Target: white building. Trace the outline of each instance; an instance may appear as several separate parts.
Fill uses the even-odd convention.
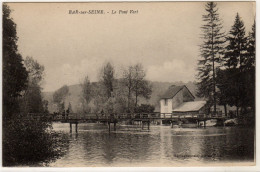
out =
[[[195,98],[189,90],[185,85],[181,86],[177,86],[173,85],[169,87],[169,89],[161,96],[160,103],[160,113],[163,114],[163,113],[170,114],[196,114],[204,114],[204,107],[206,103],[206,101],[194,101]]]

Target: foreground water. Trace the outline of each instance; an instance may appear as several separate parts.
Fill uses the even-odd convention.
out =
[[[131,126],[121,125],[117,127],[117,131],[109,133],[106,125],[100,124],[79,124],[78,134],[75,133],[74,124],[72,135],[69,131],[69,124],[54,123],[53,128],[57,131],[62,131],[68,134],[70,139],[69,147],[65,155],[49,165],[56,167],[72,167],[95,166],[182,166],[191,165],[193,166],[201,164],[205,165],[229,163],[230,166],[234,163],[254,163],[254,129],[235,127],[218,127],[196,128],[172,128],[169,126],[151,126],[149,130],[141,130],[139,125]]]

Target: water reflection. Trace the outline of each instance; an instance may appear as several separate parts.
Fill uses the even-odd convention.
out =
[[[117,131],[109,133],[106,125],[100,124],[79,124],[79,130],[77,135],[74,131],[71,135],[69,132],[69,126],[66,124],[54,123],[54,130],[62,130],[70,135],[70,145],[66,155],[49,166],[138,166],[150,166],[172,165],[170,166],[192,164],[197,163],[241,161],[249,161],[253,162],[254,158],[254,133],[252,129],[233,127],[222,127],[218,128],[214,127],[189,129],[187,128],[171,128],[168,126],[151,126],[150,131],[146,130],[141,130],[140,126],[118,126]]]

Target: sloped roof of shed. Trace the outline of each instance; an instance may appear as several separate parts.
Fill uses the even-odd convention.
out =
[[[206,101],[193,101],[191,102],[185,102],[176,108],[172,110],[174,111],[172,112],[188,112],[199,111],[204,105],[205,107]]]

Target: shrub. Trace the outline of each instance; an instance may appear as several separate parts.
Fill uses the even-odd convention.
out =
[[[154,112],[155,107],[153,105],[147,104],[141,104],[141,105],[136,107],[135,109],[135,113],[149,113]]]
[[[52,130],[50,122],[43,118],[37,118],[30,116],[25,117],[21,115],[17,115],[17,117],[6,122],[5,125],[3,135],[3,166],[13,166],[22,165],[37,166],[41,166],[54,160],[65,153],[65,149],[68,145],[68,140],[64,134],[55,132]]]

